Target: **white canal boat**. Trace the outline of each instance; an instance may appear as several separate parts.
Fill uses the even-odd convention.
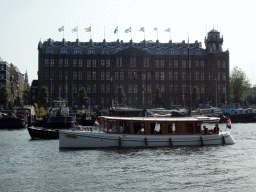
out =
[[[145,147],[162,147],[185,146],[220,145],[227,145],[236,144],[231,134],[228,132],[219,131],[218,124],[215,124],[215,128],[213,130],[214,124],[212,124],[212,130],[209,128],[203,129],[204,122],[215,122],[217,117],[200,118],[190,117],[165,118],[149,117],[117,117],[104,116],[100,117],[100,124],[99,131],[81,131],[59,130],[59,145],[60,149],[79,149],[100,148],[121,147],[125,148],[138,147],[142,148]]]

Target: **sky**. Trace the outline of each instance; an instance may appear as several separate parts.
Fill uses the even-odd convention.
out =
[[[77,37],[82,42],[88,42],[91,36],[93,42],[102,42],[105,37],[107,42],[111,41],[122,40],[128,43],[132,37],[133,42],[139,42],[144,40],[144,33],[138,31],[140,27],[145,27],[145,40],[157,41],[157,35],[160,42],[168,42],[171,37],[173,43],[185,41],[194,42],[197,40],[202,43],[202,47],[205,48],[204,39],[207,33],[213,28],[219,31],[223,37],[223,51],[229,50],[230,54],[230,73],[236,65],[243,71],[244,71],[252,85],[256,84],[256,60],[254,56],[256,40],[255,36],[256,28],[255,22],[256,14],[254,1],[244,0],[245,1],[231,0],[216,0],[212,1],[204,0],[157,0],[60,0],[0,0],[0,56],[2,60],[12,63],[18,67],[21,73],[25,73],[27,69],[30,84],[34,79],[38,79],[37,73],[38,69],[38,51],[37,49],[39,41],[44,41],[50,38],[56,41],[62,41],[63,37],[68,41],[76,41]],[[124,30],[132,26],[132,33],[125,33]],[[71,30],[78,26],[78,32],[73,34]],[[91,33],[87,33],[84,29],[91,26]],[[119,30],[118,35],[113,33],[117,25]],[[57,30],[64,25],[64,33]],[[165,32],[166,28],[171,28],[171,33]],[[158,33],[152,30],[158,27]]]

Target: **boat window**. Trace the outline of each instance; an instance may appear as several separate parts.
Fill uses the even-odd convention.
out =
[[[173,124],[168,125],[168,133],[175,133],[176,132],[175,123],[171,123]]]
[[[110,132],[118,132],[116,124],[116,120],[110,120],[109,122],[109,126]]]
[[[158,123],[156,123],[155,128],[155,133],[160,133],[161,135],[162,131],[162,124]]]
[[[101,130],[105,130],[107,127],[107,123],[106,119],[102,118],[100,120],[100,128]]]
[[[144,123],[136,122],[138,123],[134,123],[134,133],[136,134],[140,133],[144,133],[145,129],[145,124]]]
[[[191,124],[187,124],[187,133],[193,133],[193,125]]]
[[[200,133],[201,132],[201,128],[199,123],[197,124],[195,124],[195,129],[196,133]]]

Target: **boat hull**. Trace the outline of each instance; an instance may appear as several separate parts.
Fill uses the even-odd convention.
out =
[[[7,117],[5,118],[1,118],[0,121],[0,129],[12,129],[25,128],[26,126],[26,121],[23,119],[11,117]]]
[[[42,128],[30,127],[27,128],[27,129],[32,139],[59,139],[59,130],[55,130]]]
[[[134,135],[116,134],[112,134],[100,132],[92,132],[72,131],[68,131],[60,130],[59,135],[59,147],[62,149],[79,149],[100,148],[121,147],[126,148],[141,147],[139,148],[152,147],[163,147],[186,146],[191,146],[214,145],[221,145],[225,144],[227,145],[236,144],[231,134],[227,132],[223,132],[219,134],[205,135],[200,134],[196,135]]]
[[[244,114],[230,115],[231,122],[234,123],[245,123],[252,122],[256,122],[256,113],[247,113],[249,114]]]
[[[45,120],[38,121],[33,123],[33,126],[38,127],[51,128],[56,129],[60,129],[75,128],[76,126],[76,121],[74,117],[56,116],[58,117],[50,117],[49,119]]]

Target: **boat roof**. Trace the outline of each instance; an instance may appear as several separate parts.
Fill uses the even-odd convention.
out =
[[[125,117],[107,116],[101,116],[102,118],[110,120],[114,120],[133,121],[153,121],[157,122],[164,121],[170,122],[177,121],[195,121],[210,122],[215,121],[221,119],[217,117],[165,117],[167,118],[163,117]]]

